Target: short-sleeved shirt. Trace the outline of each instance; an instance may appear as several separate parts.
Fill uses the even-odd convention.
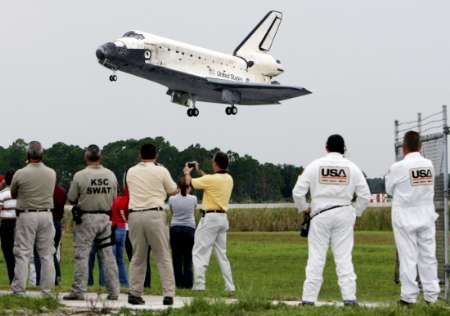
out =
[[[129,192],[129,210],[140,210],[158,207],[164,208],[167,195],[176,192],[177,187],[168,170],[164,167],[151,162],[142,162],[129,169],[126,180]]]
[[[233,178],[227,173],[217,173],[215,174],[202,176],[202,177],[192,179],[191,183],[194,189],[199,189],[204,191],[203,195],[202,206],[203,210],[222,210],[227,211],[229,207],[229,203],[231,196],[233,188]]]
[[[196,227],[194,213],[197,206],[197,197],[189,194],[185,196],[179,193],[177,195],[170,197],[168,203],[171,209],[173,214],[171,222],[171,226],[185,226],[194,228]]]
[[[122,216],[120,211],[123,211],[125,216],[127,216],[128,212],[128,203],[129,199],[127,195],[121,195],[116,197],[113,203],[112,208],[111,217],[112,225],[121,228],[126,228],[126,222]]]
[[[3,219],[12,219],[16,218],[16,200],[11,198],[11,192],[9,187],[7,187],[0,191],[0,209],[1,207],[0,218]]]
[[[56,172],[52,169],[48,167],[40,161],[39,163],[30,163],[25,167],[19,170],[15,173],[10,187],[12,196],[17,196],[17,209],[23,210],[30,209],[51,209],[54,207],[53,194],[56,181]]]
[[[112,204],[114,199],[117,195],[117,179],[112,171],[100,165],[88,166],[75,174],[68,193],[68,199],[71,203],[76,204],[84,211],[107,211],[111,210]]]

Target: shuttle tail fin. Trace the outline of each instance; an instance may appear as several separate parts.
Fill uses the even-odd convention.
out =
[[[245,53],[264,52],[268,52],[271,48],[274,40],[276,36],[280,25],[282,20],[282,13],[278,11],[270,11],[257,25],[247,36],[239,45],[234,51],[235,56],[245,55]]]

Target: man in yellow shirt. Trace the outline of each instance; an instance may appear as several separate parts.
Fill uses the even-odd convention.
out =
[[[201,291],[205,290],[205,273],[208,266],[213,246],[215,249],[217,258],[225,283],[225,291],[231,292],[235,291],[230,264],[226,254],[226,248],[227,232],[229,228],[229,224],[226,212],[227,212],[230,198],[233,188],[233,180],[226,170],[228,167],[228,156],[222,152],[217,152],[214,156],[212,163],[214,174],[208,175],[200,169],[198,163],[195,164],[195,169],[202,177],[191,179],[191,173],[194,169],[187,164],[183,170],[186,177],[187,184],[191,184],[194,189],[204,190],[202,202],[202,217],[196,230],[193,251],[194,284],[193,290]]]

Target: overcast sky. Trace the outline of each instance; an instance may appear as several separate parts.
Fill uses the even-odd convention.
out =
[[[227,1],[59,1],[16,1],[4,1],[0,14],[0,114],[2,121],[0,146],[8,146],[17,138],[41,140],[47,146],[58,141],[85,146],[91,143],[104,144],[121,139],[163,136],[180,149],[197,142],[208,148],[218,147],[253,156],[261,161],[304,165],[322,154],[325,140],[330,133],[341,133],[346,139],[350,157],[371,177],[382,175],[393,160],[393,121],[415,119],[417,112],[432,113],[440,110],[442,104],[450,103],[450,1],[379,0],[375,1],[348,0],[296,1],[289,0]],[[200,114],[198,118],[187,118],[185,108],[171,103],[164,87],[120,72],[118,83],[108,82],[109,71],[97,63],[95,51],[98,46],[114,39],[132,28],[228,53],[232,51],[270,8],[284,12],[284,19],[272,50],[273,55],[283,62],[286,72],[276,79],[283,84],[302,86],[312,91],[312,95],[286,101],[280,106],[240,107],[238,116],[227,117],[224,112],[224,105],[199,103]]]

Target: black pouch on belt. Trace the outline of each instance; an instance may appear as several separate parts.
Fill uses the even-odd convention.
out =
[[[310,214],[305,212],[304,215],[303,221],[300,227],[300,236],[303,237],[307,238],[309,233],[310,225],[311,221],[311,217]]]
[[[73,206],[72,210],[71,210],[73,218],[73,221],[78,225],[82,223],[82,217],[83,213],[81,209],[76,205],[74,206]]]

